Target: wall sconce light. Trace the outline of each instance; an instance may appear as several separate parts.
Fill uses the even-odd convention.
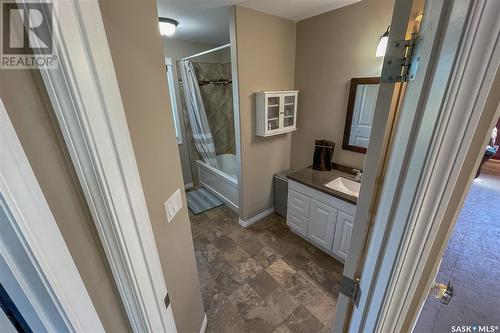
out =
[[[179,23],[175,20],[168,18],[164,18],[160,17],[159,20],[159,24],[160,34],[163,36],[170,36],[174,34]]]
[[[378,44],[376,52],[376,57],[384,57],[386,50],[388,42],[388,38],[390,30],[390,26],[389,25],[387,29],[381,37]]]

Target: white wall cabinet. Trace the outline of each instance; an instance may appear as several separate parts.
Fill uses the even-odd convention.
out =
[[[290,132],[296,130],[297,110],[298,91],[264,91],[256,93],[256,135],[265,137]]]
[[[351,238],[356,206],[352,204],[339,199],[292,180],[289,180],[287,216],[287,225],[295,232],[342,262],[345,262]]]

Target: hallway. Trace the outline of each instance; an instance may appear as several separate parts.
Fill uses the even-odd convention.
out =
[[[245,229],[239,226],[237,215],[225,206],[197,215],[190,215],[192,231],[204,304],[208,319],[207,332],[329,332],[335,313],[339,287],[343,266],[337,261],[289,231],[284,219],[277,215],[272,215]]]
[[[500,326],[500,184],[500,177],[489,175],[481,175],[478,179],[474,180],[454,229],[444,256],[436,281],[444,283],[451,281],[455,294],[448,305],[441,304],[438,300],[431,298],[427,299],[415,329],[414,333],[432,333],[451,332],[451,325],[485,325]]]

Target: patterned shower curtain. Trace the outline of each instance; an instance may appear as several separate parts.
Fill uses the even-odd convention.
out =
[[[185,100],[188,115],[191,125],[194,143],[197,150],[205,162],[211,166],[217,168],[217,163],[214,142],[207,118],[195,71],[190,60],[184,60],[179,62],[183,93]]]

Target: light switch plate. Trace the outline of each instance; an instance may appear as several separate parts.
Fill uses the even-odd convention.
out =
[[[171,221],[181,208],[182,206],[182,200],[180,190],[181,189],[177,189],[169,198],[165,203],[165,206],[167,218],[167,222],[170,223]]]

